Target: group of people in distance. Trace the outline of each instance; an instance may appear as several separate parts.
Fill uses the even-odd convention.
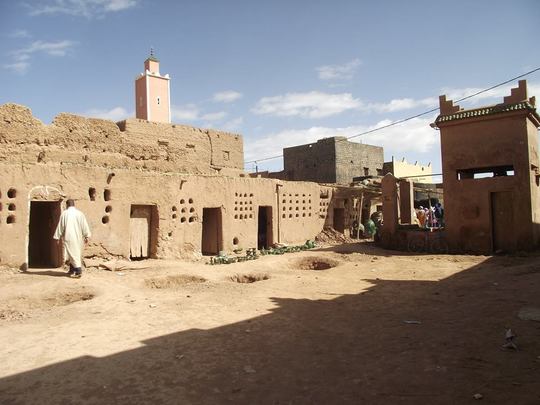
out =
[[[416,217],[416,221],[420,228],[440,228],[444,226],[444,210],[440,202],[438,202],[432,207],[427,207],[419,206],[419,208],[415,209]]]

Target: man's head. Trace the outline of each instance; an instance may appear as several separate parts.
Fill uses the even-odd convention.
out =
[[[75,205],[75,203],[73,199],[68,199],[66,202],[66,207],[74,207]]]

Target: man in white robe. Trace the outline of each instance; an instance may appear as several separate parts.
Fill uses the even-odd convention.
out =
[[[70,269],[69,274],[74,277],[81,277],[82,271],[82,254],[85,242],[86,244],[91,234],[86,218],[83,213],[75,208],[73,199],[68,199],[66,202],[67,209],[62,213],[54,235],[54,239],[59,240],[62,238],[64,242],[64,247],[65,259],[69,261]]]

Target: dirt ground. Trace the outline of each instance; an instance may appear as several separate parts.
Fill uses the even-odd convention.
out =
[[[278,256],[266,256],[251,262],[214,266],[190,262],[147,261],[148,269],[115,272],[88,269],[82,279],[70,279],[60,270],[32,269],[25,273],[6,269],[0,270],[0,404],[109,404],[222,404],[461,404],[477,402],[473,396],[480,393],[482,404],[540,404],[540,322],[519,319],[520,309],[540,308],[540,254],[513,256],[449,256],[412,255],[380,249],[367,242],[337,246]],[[508,327],[516,334],[517,351],[502,349]]]

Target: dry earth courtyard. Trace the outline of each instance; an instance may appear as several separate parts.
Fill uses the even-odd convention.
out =
[[[88,270],[81,280],[67,279],[61,269],[32,269],[25,273],[7,269],[0,270],[0,379],[0,404],[73,403],[289,404],[328,404],[351,403],[382,404],[458,404],[475,402],[474,395],[480,394],[484,404],[540,404],[540,322],[531,321],[540,305],[540,256],[534,253],[513,256],[413,255],[379,248],[368,242],[325,247],[281,256],[267,256],[248,262],[215,266],[190,262],[149,260],[138,263],[140,269],[116,271]],[[513,329],[518,350],[503,350],[506,329]]]

